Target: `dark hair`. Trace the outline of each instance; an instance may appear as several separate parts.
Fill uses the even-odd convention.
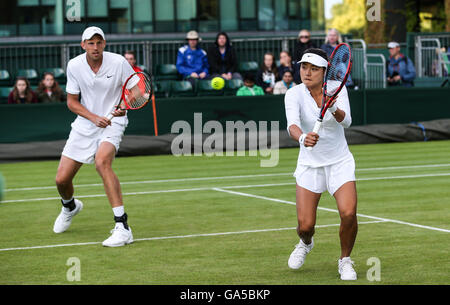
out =
[[[293,78],[294,74],[294,71],[290,70],[292,69],[287,69],[282,73],[281,77],[284,77],[284,74],[289,73],[290,73]]]
[[[13,90],[13,97],[15,101],[19,100],[19,93],[17,87],[17,82],[20,81],[25,81],[26,85],[25,94],[25,98],[27,103],[31,103],[31,102],[33,99],[33,93],[30,87],[30,84],[27,78],[25,77],[17,77],[12,92]]]
[[[43,77],[37,88],[37,92],[44,92],[46,91],[46,87],[44,83],[45,78],[47,75],[51,75],[53,77],[54,81],[54,83],[51,89],[52,93],[56,94],[60,98],[64,95],[63,91],[56,80],[53,73],[49,72],[44,72]]]
[[[218,40],[220,36],[225,36],[226,40],[225,48],[226,46],[227,50],[231,45],[231,43],[229,37],[226,32],[219,32],[216,36],[216,38],[214,43],[218,48]]]
[[[132,50],[127,50],[126,52],[125,50],[124,56],[126,54],[133,55],[133,56],[136,60],[136,51]]]
[[[263,61],[261,65],[261,69],[263,72],[267,71],[267,67],[265,66],[264,59],[266,55],[272,56],[273,61],[271,66],[270,71],[275,74],[276,77],[278,74],[278,68],[277,70],[276,62],[274,54],[270,52],[266,52],[263,57]]]
[[[245,74],[243,78],[244,81],[250,81],[254,83],[255,83],[255,77],[254,73],[248,72],[246,73]]]
[[[302,55],[308,53],[312,53],[320,56],[326,60],[327,61],[328,61],[328,57],[326,52],[324,50],[317,48],[310,48],[306,50],[305,50]]]

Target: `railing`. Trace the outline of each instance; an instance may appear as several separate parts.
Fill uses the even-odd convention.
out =
[[[365,88],[386,88],[386,60],[383,54],[366,54],[367,64],[367,76],[365,86]]]
[[[366,82],[367,70],[366,48],[366,44],[364,40],[358,39],[347,39],[347,44],[348,42],[351,47],[353,64],[351,73],[352,79],[356,86],[364,88]]]
[[[416,49],[415,54],[416,72],[418,77],[442,77],[442,64],[440,52],[441,52],[441,44],[439,38],[424,38],[420,36],[416,36]]]

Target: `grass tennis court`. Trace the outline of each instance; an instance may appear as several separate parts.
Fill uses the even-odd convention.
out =
[[[299,149],[281,149],[278,167],[260,168],[260,157],[188,157],[156,156],[117,158],[113,166],[121,181],[125,204],[135,241],[129,246],[118,248],[105,248],[100,245],[113,227],[113,215],[94,165],[84,166],[75,178],[75,196],[83,201],[84,209],[74,220],[68,232],[56,235],[52,231],[53,223],[61,208],[54,182],[58,161],[0,164],[0,170],[6,178],[7,186],[6,198],[0,205],[1,220],[0,253],[0,284],[275,284],[345,284],[338,278],[337,266],[340,250],[338,234],[339,220],[334,199],[325,192],[319,206],[314,248],[300,270],[290,270],[287,265],[288,258],[298,240],[295,230],[296,223],[294,171]],[[358,212],[359,230],[352,256],[358,276],[357,284],[448,284],[450,280],[450,220],[450,141],[359,145],[350,146],[357,165]],[[370,257],[377,257],[381,264],[381,281],[370,282],[365,275],[371,266],[366,264]],[[81,281],[67,281],[68,261],[71,257],[79,258]]]

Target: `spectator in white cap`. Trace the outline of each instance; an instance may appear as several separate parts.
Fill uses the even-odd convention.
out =
[[[413,62],[406,56],[400,52],[400,46],[398,42],[393,41],[388,43],[388,47],[390,56],[386,63],[387,82],[389,86],[399,86],[410,87],[414,86],[414,81],[416,74],[415,68]]]
[[[201,39],[196,31],[189,31],[186,36],[188,44],[178,49],[176,66],[178,71],[182,76],[185,79],[189,80],[193,85],[196,79],[204,79],[208,77],[209,71],[209,65],[208,61],[207,54],[204,50],[198,47],[198,43],[202,40]]]

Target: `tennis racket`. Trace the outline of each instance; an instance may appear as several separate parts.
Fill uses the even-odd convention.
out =
[[[330,57],[324,80],[322,105],[319,116],[314,126],[313,130],[314,134],[319,132],[323,119],[330,105],[336,98],[339,93],[344,86],[351,71],[352,65],[352,59],[350,46],[346,43],[340,43],[334,50]],[[312,146],[308,146],[307,149],[312,150]],[[330,97],[327,102],[326,97]]]
[[[122,93],[118,103],[115,107],[115,110],[121,109],[124,110],[134,110],[139,109],[145,106],[151,99],[153,95],[153,85],[151,77],[147,73],[143,72],[136,72],[129,76],[122,88]],[[107,117],[110,121],[113,117],[113,114],[111,112]]]

